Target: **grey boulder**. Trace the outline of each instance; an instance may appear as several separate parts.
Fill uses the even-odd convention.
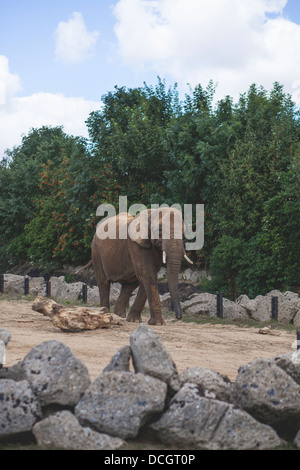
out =
[[[0,340],[3,341],[5,345],[7,345],[11,337],[11,334],[9,330],[2,328],[0,328]]]
[[[130,336],[130,343],[135,371],[147,375],[157,378],[167,383],[171,390],[177,392],[180,387],[179,375],[176,367],[170,355],[163,344],[158,334],[144,324],[140,324],[134,332]]]
[[[38,418],[41,417],[41,410],[38,402],[28,382],[24,381],[16,382],[9,379],[0,379],[0,439],[3,438],[26,432],[31,431],[32,427]]]
[[[75,416],[69,410],[63,410],[52,415],[35,424],[32,431],[39,446],[50,447],[55,449],[76,450],[116,450],[122,448],[125,443],[123,440],[106,435],[98,433],[87,427],[82,427]]]
[[[234,387],[232,382],[225,376],[215,371],[200,366],[198,367],[189,367],[183,371],[180,375],[180,380],[182,384],[187,383],[191,383],[196,384],[201,391],[204,397],[217,399],[218,400],[228,402],[234,402]]]
[[[268,449],[279,447],[282,441],[271,427],[260,423],[247,413],[231,404],[203,397],[195,384],[186,383],[172,399],[168,409],[159,420],[149,426],[151,430],[155,432],[157,438],[167,445],[179,445],[188,448],[215,450],[230,449],[235,450]]]
[[[115,371],[101,373],[91,385],[75,408],[75,414],[82,425],[91,426],[96,430],[107,434],[125,439],[136,437],[140,428],[147,420],[151,416],[156,413],[161,412],[164,408],[167,390],[167,386],[164,382],[149,376],[145,376],[139,373]]]
[[[110,362],[103,370],[103,372],[118,371],[125,371],[129,372],[130,368],[131,349],[130,346],[125,346],[121,348],[117,351],[117,352],[112,358]]]
[[[84,392],[90,384],[90,380],[87,368],[79,359],[75,358],[70,348],[62,343],[54,341],[47,341],[31,349],[31,350],[21,362],[12,367],[11,377],[15,380],[27,380],[29,383],[41,406],[56,404],[69,406],[73,406],[77,404]]]
[[[1,370],[3,365],[5,365],[6,350],[6,346],[8,343],[10,339],[11,335],[10,331],[6,329],[0,328],[0,370]]]
[[[283,369],[288,375],[290,375],[295,382],[300,385],[300,350],[297,350],[292,353],[288,353],[277,356],[273,359],[275,364],[279,367]]]
[[[258,358],[247,365],[240,368],[235,381],[236,395],[236,403],[257,419],[263,422],[273,426],[281,422],[285,422],[288,420],[294,420],[298,421],[300,418],[300,387],[282,368],[277,366],[275,361]]]

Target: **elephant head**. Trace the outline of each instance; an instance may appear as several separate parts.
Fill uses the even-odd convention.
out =
[[[159,260],[156,269],[158,271],[162,263],[166,264],[168,284],[172,302],[177,320],[182,317],[181,307],[179,298],[178,287],[178,278],[180,270],[182,258],[184,257],[191,263],[192,263],[187,257],[185,253],[183,241],[184,225],[182,218],[182,213],[178,209],[166,207],[161,208],[145,210],[141,212],[129,223],[128,230],[129,237],[141,247],[147,249],[153,249],[159,256]]]

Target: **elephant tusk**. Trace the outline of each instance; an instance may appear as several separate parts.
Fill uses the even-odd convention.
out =
[[[163,251],[163,264],[166,264],[166,253],[167,252]]]
[[[193,261],[190,260],[186,254],[184,254],[184,257],[186,260],[187,261],[191,264],[193,264]]]

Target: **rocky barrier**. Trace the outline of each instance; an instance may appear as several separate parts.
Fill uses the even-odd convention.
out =
[[[47,341],[33,348],[22,360],[11,367],[0,370],[0,439],[6,441],[29,432],[39,446],[46,448],[109,450],[125,449],[129,442],[143,435],[173,448],[184,449],[234,449],[238,450],[283,448],[288,442],[300,449],[300,352],[283,355],[268,360],[259,358],[246,365],[241,366],[234,382],[217,372],[201,367],[189,367],[179,374],[172,358],[162,343],[158,334],[144,324],[140,324],[131,334],[129,344],[118,350],[104,370],[91,383],[87,367],[74,356],[70,348],[57,341]],[[6,345],[11,337],[7,330],[0,330],[0,340]]]
[[[293,324],[296,328],[300,328],[300,299],[298,294],[293,292],[281,292],[277,290],[273,290],[265,295],[259,295],[255,299],[251,299],[246,295],[242,295],[235,301],[231,301],[227,299],[223,298],[223,318],[227,318],[231,320],[248,320],[250,319],[263,322],[268,321],[272,318],[272,298],[277,299],[277,321],[284,324]],[[181,303],[183,313],[190,314],[213,316],[217,316],[217,296],[209,293],[195,292],[187,296]],[[79,282],[67,283],[64,276],[50,278],[51,288],[51,297],[60,300],[67,300],[73,302],[83,299],[83,283]],[[4,292],[22,294],[24,293],[24,276],[9,274],[4,274]],[[28,293],[35,296],[45,296],[46,290],[46,285],[44,277],[28,278]],[[87,300],[90,305],[99,305],[99,292],[97,286],[86,286],[86,296]],[[161,303],[163,312],[167,312],[172,310],[170,293],[166,292],[160,296]],[[180,275],[181,280],[192,281],[199,279],[200,274],[188,269]],[[118,284],[112,284],[110,298],[111,303],[114,304],[119,296],[121,286]],[[130,299],[130,306],[134,301],[136,292],[134,292]],[[162,270],[159,276],[163,277],[164,273]]]

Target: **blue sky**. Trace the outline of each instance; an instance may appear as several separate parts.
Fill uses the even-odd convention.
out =
[[[67,133],[87,136],[85,121],[91,111],[101,108],[101,95],[113,90],[115,85],[130,87],[142,86],[145,80],[149,85],[157,83],[157,74],[172,86],[176,81],[182,94],[188,90],[187,82],[193,86],[200,82],[205,87],[210,79],[218,83],[216,98],[220,99],[229,93],[235,100],[254,82],[270,90],[275,80],[281,82],[300,107],[300,0],[74,0],[0,0],[0,160],[5,149],[20,144],[22,134],[27,134],[30,128],[45,125],[63,125]]]

